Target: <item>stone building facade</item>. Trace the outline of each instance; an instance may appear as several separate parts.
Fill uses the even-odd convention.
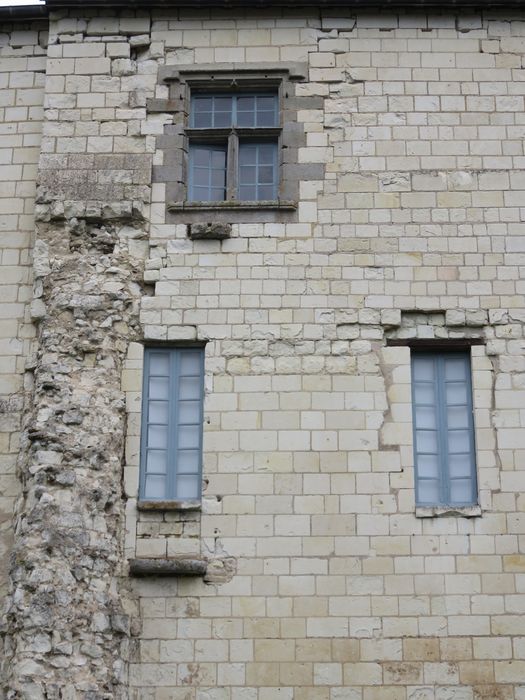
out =
[[[525,700],[525,282],[525,15],[520,2],[428,3],[322,2],[219,2],[109,3],[50,0],[45,11],[0,8],[0,286],[0,418],[1,592],[5,600],[3,686],[7,699],[258,700]],[[144,357],[174,358],[185,352],[203,358],[202,423],[202,495],[149,490],[145,464],[147,429]],[[428,405],[416,398],[420,368],[460,358],[472,404],[462,478],[453,483],[451,455],[438,483],[450,493],[468,483],[471,497],[424,497],[426,449],[414,446],[414,430]],[[262,131],[233,127],[202,138],[194,127],[194,97],[272,97],[277,121]],[[242,167],[242,144],[273,144],[274,196],[247,201],[235,194]],[[196,147],[222,158],[241,159],[240,168],[217,166],[229,182],[224,201],[192,198]],[[448,391],[446,379],[435,379],[436,395]]]

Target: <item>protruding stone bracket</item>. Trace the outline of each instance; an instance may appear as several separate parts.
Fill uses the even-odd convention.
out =
[[[138,558],[129,560],[129,567],[130,575],[138,577],[153,576],[204,576],[207,568],[207,561],[203,558],[190,556],[192,557],[158,558]]]
[[[187,225],[188,237],[193,240],[220,240],[227,239],[231,237],[232,228],[231,224],[216,222],[218,223],[208,223],[200,224],[196,223]]]

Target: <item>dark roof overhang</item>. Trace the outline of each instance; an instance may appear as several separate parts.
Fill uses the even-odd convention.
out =
[[[109,9],[130,8],[147,10],[151,8],[175,9],[179,8],[250,9],[267,9],[276,8],[300,10],[302,8],[327,8],[349,12],[353,10],[374,11],[404,10],[409,11],[432,11],[436,12],[451,11],[459,12],[486,11],[502,9],[517,10],[525,10],[525,0],[111,0],[47,0],[45,5],[0,7],[0,19],[20,19],[46,16],[50,10],[66,8],[102,8]]]

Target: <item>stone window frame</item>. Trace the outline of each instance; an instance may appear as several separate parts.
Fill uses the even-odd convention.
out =
[[[404,347],[409,349],[408,369],[408,380],[412,388],[411,361],[411,351],[428,350],[435,352],[469,352],[470,358],[473,415],[475,449],[475,456],[477,491],[477,503],[470,506],[423,506],[415,504],[414,513],[416,518],[430,518],[448,516],[457,516],[469,518],[482,516],[484,510],[488,507],[483,504],[484,496],[483,480],[479,471],[484,461],[480,459],[480,446],[479,433],[480,427],[483,423],[483,410],[481,394],[483,390],[484,383],[480,375],[482,362],[487,356],[485,339],[480,337],[454,338],[387,338],[387,347]],[[413,454],[413,426],[411,417],[410,433],[412,441],[411,448]],[[414,502],[415,500],[415,483],[414,485]]]
[[[306,133],[298,118],[299,110],[322,108],[323,98],[319,96],[296,96],[296,84],[306,81],[308,73],[307,64],[290,62],[273,63],[235,63],[163,66],[159,70],[159,82],[169,86],[169,97],[165,99],[150,99],[147,103],[147,111],[173,114],[173,123],[166,126],[162,136],[157,137],[157,148],[163,152],[163,164],[153,167],[153,182],[166,184],[166,223],[206,224],[211,217],[214,223],[225,224],[240,223],[297,222],[300,181],[324,179],[325,164],[299,163],[298,149],[306,146]],[[279,195],[277,200],[269,202],[222,201],[209,203],[187,201],[188,167],[188,125],[191,90],[237,89],[249,87],[251,91],[276,90],[278,94],[282,129],[279,141]],[[208,231],[195,237],[216,237]]]

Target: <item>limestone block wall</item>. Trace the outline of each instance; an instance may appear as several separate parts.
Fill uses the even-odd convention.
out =
[[[524,342],[524,177],[525,15],[511,12],[468,15],[335,13],[310,10],[222,12],[171,9],[148,12],[63,12],[52,15],[46,70],[46,123],[40,158],[32,312],[38,334],[20,472],[26,492],[18,510],[8,614],[8,697],[115,697],[154,700],[525,700]],[[183,213],[169,214],[164,166],[170,166],[169,141],[177,114],[157,107],[171,95],[160,68],[206,65],[258,66],[262,61],[305,63],[306,75],[294,84],[298,125],[303,128],[296,159],[320,177],[299,182],[298,211],[258,222],[252,215],[232,221],[232,237],[222,241],[190,240]],[[419,513],[415,507],[409,348],[391,344],[412,339],[463,341],[471,352],[480,505],[469,512]],[[176,343],[190,340],[205,344],[204,486],[201,512],[137,510],[143,343]],[[171,557],[191,553],[209,561],[205,578],[128,578],[127,559]]]
[[[40,147],[42,126],[48,23],[44,21],[5,22],[0,29],[0,295],[1,302],[0,321],[0,599],[5,595],[9,551],[12,543],[13,506],[21,487],[15,472],[16,461],[19,448],[20,425],[25,394],[29,387],[24,385],[24,371],[27,359],[31,354],[34,329],[30,322],[29,305],[31,298],[31,250],[34,239],[34,226],[35,186]]]
[[[144,337],[151,342],[193,339],[207,343],[202,514],[137,512],[141,345],[130,346],[125,375],[130,409],[125,483],[128,500],[126,556],[166,557],[192,551],[210,559],[209,575],[203,579],[135,581],[143,628],[130,664],[130,695],[135,699],[216,700],[464,700],[525,697],[524,676],[523,385],[523,176],[525,16],[423,16],[250,13],[243,15],[188,13],[153,18],[151,36],[160,63],[189,65],[291,60],[308,62],[308,79],[296,85],[297,96],[323,98],[320,106],[297,111],[307,143],[298,149],[298,163],[323,163],[325,178],[301,183],[297,217],[266,223],[235,223],[229,241],[190,241],[182,218],[170,219],[163,181],[154,184],[147,281],[155,283],[155,294],[141,301]],[[471,348],[480,507],[472,512],[421,518],[415,509],[409,348],[386,345],[401,338],[483,340]],[[155,164],[163,165],[167,142],[160,139]],[[160,79],[156,96],[165,98],[167,88]]]

